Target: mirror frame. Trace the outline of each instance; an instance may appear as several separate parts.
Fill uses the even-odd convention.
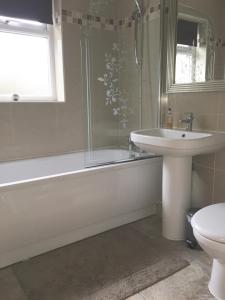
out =
[[[176,52],[176,43],[177,27],[178,5],[178,0],[166,0],[166,3],[164,3],[164,7],[165,11],[164,16],[164,34],[165,44],[164,51],[166,51],[163,56],[166,57],[166,65],[164,68],[164,72],[166,79],[166,92],[169,93],[202,92],[209,91],[225,91],[225,80],[217,80],[211,81],[182,84],[175,84],[175,74]]]

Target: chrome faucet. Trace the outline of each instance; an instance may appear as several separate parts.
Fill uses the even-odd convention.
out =
[[[129,150],[130,156],[135,156],[135,153],[142,153],[142,152],[139,147],[137,147],[133,141],[132,141],[130,137],[128,139]]]
[[[136,148],[136,146],[132,140],[131,141],[131,137],[129,137],[128,140],[129,150],[130,152],[133,151],[134,148]]]
[[[186,124],[186,126],[185,130],[188,131],[192,131],[194,117],[193,113],[188,112],[184,114],[184,119],[180,120],[180,122]]]

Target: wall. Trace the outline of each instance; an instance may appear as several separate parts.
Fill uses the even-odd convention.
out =
[[[63,32],[64,58],[65,85],[66,95],[66,103],[0,103],[0,139],[1,143],[0,156],[0,160],[11,160],[21,158],[32,157],[73,151],[85,148],[85,123],[83,111],[81,78],[80,74],[81,66],[80,49],[79,45],[80,33],[78,28],[71,28],[66,25]]]
[[[225,131],[225,93],[221,92],[208,92],[206,93],[190,93],[170,94],[168,97],[168,104],[172,109],[174,113],[174,126],[178,128],[183,128],[178,120],[182,119],[185,112],[194,112],[194,119],[193,130],[214,130]],[[193,158],[193,174],[192,199],[194,207],[200,207],[219,202],[225,202],[225,149],[215,154],[197,156]]]
[[[134,41],[135,31],[134,24],[131,30],[125,32],[123,38],[128,46],[133,46],[129,51],[130,61],[133,63],[129,65],[123,75],[122,82],[122,87],[126,88],[128,97],[132,107],[135,113],[130,115],[130,121],[126,130],[120,130],[120,134],[123,136],[128,136],[130,131],[137,130],[139,127],[144,128],[150,128],[157,127],[158,123],[159,97],[159,87],[160,69],[159,65],[160,53],[160,11],[158,8],[160,2],[157,0],[144,0],[145,14],[143,25],[143,58],[142,71],[134,62],[136,60],[133,50],[135,46]],[[129,15],[131,15],[136,9],[134,1],[124,0],[120,4],[120,17],[123,11],[125,17],[128,13],[128,8],[130,8]],[[139,51],[141,51],[140,45],[141,43],[141,32],[139,31],[137,38]]]

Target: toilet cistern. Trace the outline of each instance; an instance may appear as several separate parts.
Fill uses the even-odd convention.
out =
[[[175,130],[159,128],[131,132],[131,139],[134,143],[137,146],[143,150],[157,154],[163,155],[163,184],[162,191],[163,223],[163,236],[172,240],[185,240],[185,224],[186,214],[191,206],[191,188],[192,166],[192,156],[202,154],[215,152],[225,147],[225,132],[202,132]]]

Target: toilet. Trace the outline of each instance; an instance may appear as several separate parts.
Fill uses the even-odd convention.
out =
[[[213,259],[213,263],[211,277],[209,284],[209,289],[212,294],[216,299],[225,300],[225,203],[220,203],[222,204],[217,204],[206,207],[198,211],[194,216],[191,223],[193,228],[194,235],[196,239],[204,251]]]

